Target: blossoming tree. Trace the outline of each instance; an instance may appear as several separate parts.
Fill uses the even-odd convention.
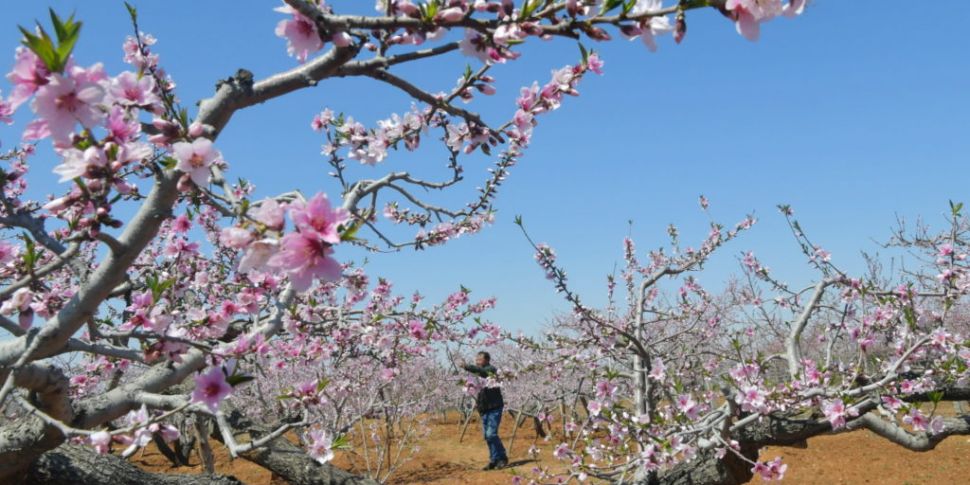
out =
[[[965,310],[970,294],[970,269],[967,265],[969,221],[961,204],[951,204],[949,228],[936,235],[922,227],[913,234],[899,229],[889,245],[904,249],[910,258],[901,270],[887,270],[873,257],[867,274],[852,275],[837,266],[830,254],[807,237],[788,206],[780,206],[798,246],[819,277],[810,285],[796,286],[782,282],[751,252],[740,254],[741,272],[722,293],[707,290],[697,275],[714,252],[756,223],[751,216],[729,229],[713,222],[707,237],[697,247],[680,245],[677,228],[670,226],[671,245],[650,252],[642,263],[632,240],[624,241],[626,266],[619,278],[609,277],[609,304],[603,309],[590,308],[570,289],[565,271],[557,265],[554,251],[547,245],[534,243],[536,260],[574,309],[572,317],[559,322],[544,341],[521,341],[531,349],[544,349],[554,365],[581,369],[594,383],[576,439],[557,445],[554,455],[572,465],[565,477],[540,470],[539,480],[563,480],[595,477],[634,483],[745,483],[755,474],[766,480],[782,479],[787,467],[778,457],[759,457],[759,450],[770,445],[795,445],[815,435],[865,429],[910,450],[929,451],[948,436],[970,434],[970,418],[959,405],[952,414],[942,403],[970,399],[970,343],[967,339]],[[628,295],[625,309],[613,299],[618,289]]]
[[[389,385],[408,362],[431,355],[444,342],[472,343],[497,337],[497,327],[472,317],[492,306],[489,300],[472,304],[463,289],[438,306],[393,296],[386,281],[374,285],[352,261],[340,260],[340,246],[353,245],[374,250],[430,247],[481,229],[492,220],[492,205],[498,189],[527,147],[540,117],[558,108],[589,72],[602,73],[603,60],[584,48],[580,62],[554,70],[550,81],[523,88],[506,123],[494,123],[455,103],[494,93],[494,67],[520,58],[516,45],[538,39],[608,40],[615,34],[638,39],[655,51],[657,36],[671,32],[678,43],[685,38],[688,11],[710,7],[720,11],[747,39],[757,39],[760,22],[803,11],[803,0],[683,0],[665,5],[659,0],[397,0],[377,2],[377,14],[340,14],[321,0],[285,0],[276,29],[297,66],[260,80],[244,69],[218,83],[215,93],[192,111],[184,107],[154,48],[157,39],[140,30],[136,9],[128,6],[134,30],[122,44],[129,71],[114,73],[71,54],[82,38],[81,21],[52,14],[48,26],[23,30],[5,97],[0,99],[0,122],[11,123],[16,111],[33,114],[22,130],[23,144],[3,153],[0,258],[0,326],[7,335],[0,343],[0,404],[6,417],[0,429],[0,480],[53,480],[67,473],[94,484],[125,476],[129,481],[193,482],[193,477],[163,478],[141,473],[115,457],[90,457],[90,450],[127,456],[149,442],[183,441],[188,430],[178,420],[192,416],[201,447],[210,428],[234,455],[253,460],[296,484],[355,480],[325,466],[339,442],[336,431],[369,412],[365,399],[335,415],[344,391],[368,368]],[[368,127],[349,116],[325,109],[309,123],[327,139],[323,152],[341,191],[307,196],[293,192],[257,198],[250,182],[231,183],[217,142],[236,112],[336,78],[373,78],[413,98],[412,109]],[[259,422],[231,397],[270,388],[272,376],[298,360],[321,370],[281,391],[286,398],[274,423]],[[453,89],[438,93],[425,90],[400,75],[399,66],[460,54],[474,58]],[[435,179],[421,178],[406,170],[377,171],[396,150],[412,151],[439,136],[447,152],[445,172]],[[495,162],[466,206],[437,206],[425,193],[459,189],[468,155],[492,156]],[[27,198],[28,182],[49,170],[58,178],[46,201]],[[413,228],[413,237],[398,239],[387,228],[394,224]],[[294,432],[304,441],[303,453],[281,436]],[[58,163],[36,159],[51,149]]]

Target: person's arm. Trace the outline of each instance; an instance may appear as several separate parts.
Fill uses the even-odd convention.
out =
[[[464,370],[468,371],[481,377],[485,378],[496,373],[496,369],[492,366],[488,365],[480,367],[474,365],[466,364],[462,366]]]
[[[480,367],[470,364],[463,364],[462,367],[464,370],[482,377],[486,376],[485,372],[482,367]]]

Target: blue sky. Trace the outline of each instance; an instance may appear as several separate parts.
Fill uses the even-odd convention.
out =
[[[640,249],[662,244],[667,223],[680,225],[685,243],[696,243],[706,231],[707,217],[696,206],[699,193],[710,197],[714,217],[731,224],[751,211],[761,220],[753,232],[728,246],[700,279],[715,286],[729,275],[741,250],[754,250],[766,263],[792,282],[808,283],[812,276],[774,206],[789,202],[812,238],[831,251],[836,262],[853,271],[863,270],[859,250],[877,250],[876,241],[886,240],[897,215],[942,224],[949,199],[970,201],[967,166],[970,153],[970,58],[967,54],[970,2],[937,2],[931,11],[872,0],[851,1],[818,0],[799,19],[777,19],[764,26],[760,43],[750,43],[736,34],[732,24],[712,10],[689,13],[687,38],[679,47],[665,37],[657,54],[651,54],[638,42],[617,41],[592,45],[607,62],[605,76],[585,79],[580,96],[540,122],[531,147],[500,193],[497,223],[480,234],[421,252],[368,256],[370,274],[388,276],[403,292],[418,289],[437,299],[463,283],[477,296],[496,295],[500,303],[490,318],[510,329],[532,331],[564,305],[532,261],[532,252],[512,221],[520,213],[534,237],[555,246],[575,288],[596,304],[603,302],[605,276],[621,258],[621,244],[630,220]],[[325,107],[347,112],[367,124],[408,109],[411,103],[398,93],[369,79],[327,81],[318,87],[238,113],[217,142],[234,174],[256,182],[261,196],[298,188],[307,193],[337,190],[318,151],[322,140],[308,128],[311,117]],[[244,66],[260,78],[296,65],[272,30],[280,17],[273,2],[185,1],[137,2],[143,29],[160,39],[155,47],[186,105],[211,94],[215,82]],[[494,69],[499,93],[469,105],[495,123],[511,116],[519,86],[548,79],[550,70],[577,60],[578,50],[571,40],[526,45],[522,59]],[[60,13],[74,11],[85,24],[75,57],[84,65],[103,60],[110,74],[124,70],[120,45],[130,30],[121,2],[50,2]],[[398,71],[428,91],[448,90],[470,60],[456,54]],[[18,2],[5,6],[0,33],[0,48],[7,49],[9,63],[20,36],[14,26],[46,18],[47,2]],[[446,164],[441,151],[428,142],[416,155],[393,156],[379,168],[354,167],[353,175],[369,177],[404,168],[430,173]],[[489,162],[475,157],[466,166],[466,183],[438,202],[456,204],[471,200]],[[42,168],[43,156],[34,161],[33,189],[43,193],[63,190]],[[335,2],[338,11],[370,9],[371,0]],[[0,139],[9,147],[19,135],[11,128],[0,128]],[[341,248],[338,257],[361,260],[362,252]]]

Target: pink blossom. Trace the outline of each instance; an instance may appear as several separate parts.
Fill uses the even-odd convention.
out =
[[[261,271],[269,262],[272,256],[277,253],[279,246],[279,242],[274,239],[263,239],[251,243],[247,251],[240,261],[238,269],[239,273],[248,273],[251,271]]]
[[[107,454],[109,451],[109,447],[112,440],[112,437],[110,433],[106,431],[99,431],[91,434],[88,438],[90,443],[99,454]]]
[[[813,260],[817,258],[823,262],[829,262],[831,259],[831,253],[827,251],[820,247],[815,247],[814,255]]]
[[[783,10],[783,15],[788,17],[792,17],[797,16],[802,14],[809,0],[789,0],[788,4],[786,4]]]
[[[623,32],[632,37],[639,35],[641,40],[648,49],[652,52],[657,52],[657,46],[655,37],[672,31],[673,27],[670,23],[668,16],[652,16],[642,21],[639,28]],[[631,12],[632,15],[642,15],[658,11],[662,9],[662,0],[638,0]]]
[[[212,412],[216,412],[222,400],[232,392],[232,388],[228,383],[222,368],[217,366],[210,369],[207,373],[197,376],[195,380],[196,386],[192,394],[192,401],[205,404]]]
[[[142,106],[152,106],[159,102],[159,98],[155,93],[155,83],[153,77],[147,75],[139,77],[137,74],[125,71],[111,80],[108,90],[114,102],[125,105]]]
[[[309,456],[321,464],[325,464],[334,458],[333,445],[333,441],[332,436],[322,430],[314,430],[309,433],[311,441],[308,452]]]
[[[477,58],[483,62],[504,62],[504,59],[493,59],[489,54],[489,48],[486,43],[484,37],[473,29],[468,28],[464,32],[464,37],[459,43],[460,50],[464,55]]]
[[[571,453],[571,451],[566,443],[562,443],[557,446],[553,452],[553,455],[556,459],[561,460],[568,458]]]
[[[383,381],[388,382],[392,380],[399,374],[399,370],[396,368],[387,367],[382,369],[380,373],[380,377]]]
[[[11,102],[7,101],[2,98],[2,93],[0,93],[0,123],[10,124],[14,123],[13,122],[12,116],[15,110]]]
[[[86,128],[95,127],[105,115],[97,105],[102,102],[105,95],[104,88],[89,79],[96,78],[100,75],[80,68],[70,76],[55,74],[51,76],[49,83],[39,88],[31,106],[43,122],[54,141],[59,144],[66,143],[75,125],[79,123]],[[99,69],[95,67],[90,70]]]
[[[214,148],[212,141],[206,138],[197,138],[190,143],[186,142],[178,142],[173,145],[172,150],[177,160],[176,168],[187,174],[197,186],[204,187],[208,185],[210,177],[210,166],[217,161],[221,160],[221,153]]]
[[[596,383],[596,394],[597,398],[602,399],[610,399],[614,396],[618,389],[616,385],[611,382],[607,380],[602,380]]]
[[[911,394],[918,391],[916,384],[913,380],[905,379],[900,384],[900,392],[904,394]]]
[[[376,10],[383,13],[386,8],[386,2],[390,1],[394,12],[405,15],[412,16],[419,14],[420,10],[411,0],[379,0],[376,5]]]
[[[309,238],[316,238],[326,243],[335,244],[340,243],[339,227],[349,221],[349,213],[343,208],[332,209],[326,194],[319,193],[305,203],[299,202],[292,204],[289,213],[291,218],[299,231]]]
[[[516,23],[505,23],[500,25],[496,28],[492,37],[493,40],[496,44],[505,45],[519,41],[527,37],[527,33]]]
[[[760,475],[763,480],[768,481],[778,480],[779,481],[783,480],[785,473],[787,469],[787,465],[782,463],[781,457],[779,457],[769,462],[759,462],[752,468],[752,472]]]
[[[4,301],[0,308],[0,314],[7,316],[13,315],[15,313],[19,313],[19,323],[21,327],[25,329],[30,328],[33,318],[33,311],[31,306],[34,296],[33,292],[27,288],[20,288],[14,292],[8,300]]]
[[[666,375],[666,368],[662,359],[657,356],[651,363],[651,369],[649,373],[648,377],[659,382],[664,382]]]
[[[592,71],[597,74],[603,75],[603,67],[605,63],[599,56],[597,53],[593,53],[588,56],[587,61],[587,67]]]
[[[435,17],[435,20],[441,22],[446,22],[450,23],[459,21],[465,16],[465,12],[463,8],[459,7],[450,7],[439,11]]]
[[[743,411],[748,412],[760,412],[766,410],[766,394],[757,386],[744,386],[741,391],[736,397],[736,401],[740,404]]]
[[[288,233],[280,243],[280,250],[268,260],[268,264],[275,267],[286,271],[294,288],[298,291],[305,291],[310,287],[314,279],[320,278],[326,281],[335,281],[340,278],[342,269],[340,264],[330,257],[333,253],[333,249],[326,243],[317,238],[314,233],[301,233]]]
[[[846,425],[847,417],[854,417],[858,415],[858,410],[851,407],[847,407],[841,399],[837,399],[832,401],[824,402],[822,410],[827,420],[829,420],[834,430],[840,429]]]
[[[700,409],[697,404],[689,394],[677,396],[677,405],[681,412],[690,420],[696,420],[699,416]]]
[[[268,198],[260,202],[257,208],[250,212],[253,218],[259,222],[274,230],[282,230],[284,225],[284,206],[280,204],[274,199]]]
[[[293,15],[291,19],[280,20],[275,30],[276,36],[287,39],[287,51],[290,56],[296,57],[299,62],[305,62],[310,54],[320,50],[324,46],[315,23],[310,19],[304,16],[287,5],[273,9],[281,13]]]
[[[129,116],[128,111],[118,105],[113,105],[110,110],[104,125],[112,139],[116,142],[120,143],[133,142],[141,131],[141,126],[137,119],[133,116]],[[148,155],[152,154],[149,149]]]
[[[158,422],[152,426],[159,426],[158,432],[161,436],[164,441],[169,442],[173,442],[179,439],[180,435],[180,431],[172,425],[164,424],[159,425]]]
[[[424,340],[428,338],[428,333],[426,329],[424,323],[418,320],[412,320],[408,325],[408,329],[411,336],[419,340]]]
[[[346,32],[337,32],[332,35],[330,40],[335,46],[340,47],[347,47],[351,45],[354,39]]]
[[[311,128],[315,131],[320,131],[324,128],[328,126],[333,120],[333,112],[330,108],[325,108],[320,114],[315,115],[311,123]]]
[[[146,56],[138,42],[134,36],[127,36],[122,45],[122,49],[124,53],[123,59],[125,63],[129,64],[142,70],[148,67],[153,67],[157,66],[158,56],[154,54]],[[138,32],[139,36],[146,51],[150,45],[156,44],[157,40],[149,34]]]
[[[40,88],[48,83],[50,74],[42,61],[30,50],[25,47],[18,47],[15,52],[15,61],[13,69],[7,76],[14,87],[9,97],[9,101],[14,111]]]
[[[234,249],[242,249],[247,247],[252,240],[252,235],[248,230],[234,226],[223,228],[218,239],[220,244]]]
[[[950,256],[954,253],[953,246],[948,243],[944,243],[939,247],[938,254],[941,258]]]
[[[172,230],[178,233],[187,233],[192,226],[192,222],[186,214],[181,214],[172,221]]]
[[[107,167],[108,162],[103,150],[98,147],[93,146],[81,151],[73,148],[66,150],[61,153],[63,157],[62,163],[54,168],[53,172],[61,176],[58,182],[63,182],[70,181],[79,177],[86,177],[90,170]]]
[[[894,413],[898,411],[903,404],[903,402],[899,399],[894,396],[882,396],[882,402],[887,408]]]
[[[783,12],[783,8],[780,0],[726,0],[725,9],[733,13],[735,19],[737,32],[750,41],[757,41],[760,35],[760,23],[771,19]]]
[[[0,241],[0,265],[4,265],[10,262],[16,258],[18,253],[18,250],[17,246],[8,243],[4,241]]]
[[[903,418],[903,422],[912,426],[914,431],[922,431],[926,430],[930,422],[930,421],[920,410],[913,406],[908,413]]]

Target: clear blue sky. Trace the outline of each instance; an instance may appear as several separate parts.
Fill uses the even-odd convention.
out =
[[[714,286],[725,279],[739,251],[752,249],[783,276],[800,283],[811,277],[774,205],[790,202],[810,235],[833,253],[835,261],[852,270],[862,270],[859,249],[875,250],[874,240],[886,240],[897,215],[941,223],[948,199],[969,201],[970,111],[970,37],[965,24],[970,17],[970,2],[935,2],[929,6],[870,0],[816,0],[801,19],[778,19],[764,26],[760,43],[745,42],[714,10],[691,13],[687,38],[681,46],[662,38],[660,53],[651,54],[638,42],[619,41],[594,45],[606,61],[606,75],[585,80],[581,96],[541,122],[531,147],[500,193],[497,224],[480,234],[419,253],[370,256],[369,272],[389,277],[403,290],[421,289],[430,296],[441,297],[461,283],[475,290],[473,296],[496,295],[500,304],[490,317],[507,328],[533,330],[563,305],[532,260],[531,251],[513,223],[514,214],[522,214],[532,235],[555,246],[576,288],[594,303],[602,302],[605,276],[621,258],[621,242],[631,218],[640,248],[662,243],[667,223],[679,224],[688,244],[706,232],[706,217],[697,209],[697,194],[707,194],[716,217],[730,224],[752,211],[762,220],[752,233],[728,247],[701,280]],[[404,96],[371,80],[339,80],[239,113],[217,143],[235,174],[256,182],[261,196],[297,188],[309,193],[336,190],[318,150],[322,141],[307,127],[312,116],[324,107],[345,111],[368,124],[410,107]],[[143,29],[159,37],[156,48],[187,106],[211,94],[215,81],[244,66],[260,78],[295,65],[272,30],[280,17],[271,1],[137,1]],[[493,122],[510,116],[519,85],[546,80],[551,69],[577,60],[575,42],[558,41],[528,45],[521,60],[496,68],[498,95],[471,104]],[[75,11],[85,25],[76,55],[82,65],[103,59],[110,74],[124,69],[120,44],[130,31],[121,2],[51,2],[59,12]],[[450,89],[468,61],[457,54],[400,71],[431,92]],[[20,36],[14,26],[46,18],[47,2],[14,2],[4,7],[0,44],[10,62]],[[418,166],[421,172],[445,165],[440,151],[430,147],[414,156],[393,157],[379,168],[356,167],[357,176],[378,176],[384,170]],[[456,203],[472,198],[488,164],[479,159],[466,166],[468,183],[441,201]],[[53,191],[56,178],[37,159],[32,183],[38,191]],[[331,2],[369,11],[372,0]],[[0,127],[0,139],[10,145],[18,134]],[[361,258],[360,252],[340,249],[341,258]]]

